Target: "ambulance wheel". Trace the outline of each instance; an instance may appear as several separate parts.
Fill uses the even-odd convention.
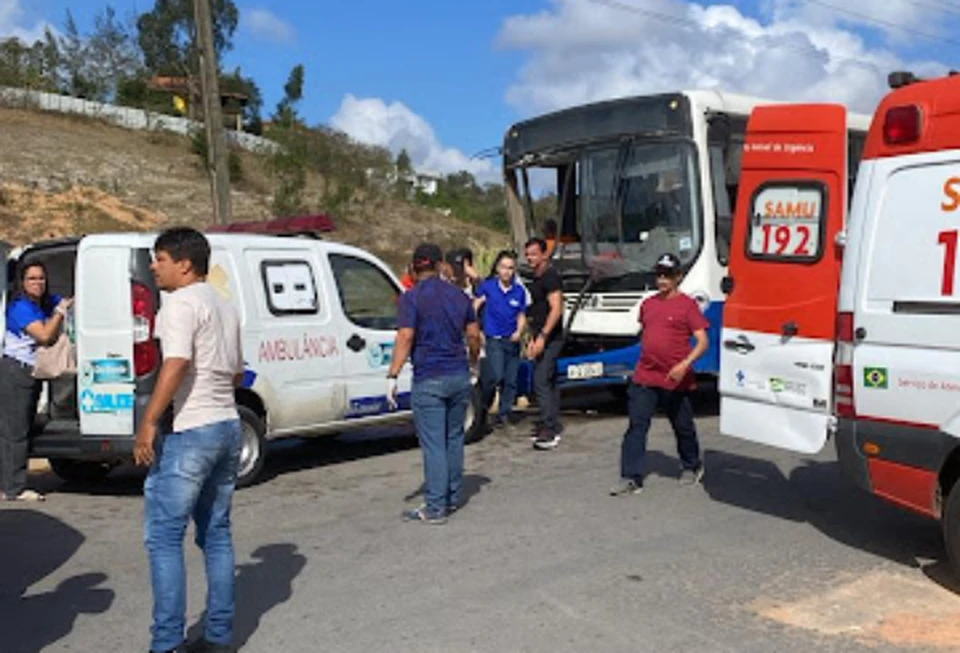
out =
[[[955,576],[960,577],[960,483],[953,486],[946,500],[942,523],[946,550]]]
[[[242,433],[242,440],[241,453],[236,484],[237,487],[246,487],[253,483],[260,474],[263,468],[266,454],[265,439],[265,426],[261,417],[255,412],[245,406],[237,406],[241,421]]]
[[[483,399],[481,389],[479,383],[475,383],[473,387],[470,402],[468,406],[464,425],[465,443],[470,444],[478,442],[486,435],[488,425],[487,422],[488,408],[483,405]]]
[[[84,461],[61,458],[51,458],[48,462],[56,475],[66,481],[76,483],[94,483],[103,480],[109,473],[113,467],[110,463],[102,462]]]

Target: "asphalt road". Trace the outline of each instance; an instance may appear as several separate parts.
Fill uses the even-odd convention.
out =
[[[494,435],[467,450],[469,504],[443,528],[402,523],[400,511],[418,501],[422,464],[414,441],[402,430],[274,446],[264,482],[236,494],[234,519],[238,570],[237,643],[252,652],[711,651],[762,652],[946,650],[960,640],[960,606],[935,524],[882,503],[852,487],[840,474],[830,448],[817,457],[798,456],[719,437],[716,418],[706,405],[699,420],[708,473],[702,488],[679,488],[672,435],[664,421],[656,421],[650,441],[652,475],[642,496],[612,499],[606,492],[617,479],[619,446],[626,419],[616,411],[567,414],[567,434],[556,452],[533,452],[524,432]],[[141,475],[120,469],[99,487],[70,487],[47,475],[37,481],[52,494],[37,510],[0,507],[0,651],[146,651],[151,602],[142,535]],[[189,544],[190,624],[201,616],[204,591],[201,557]]]

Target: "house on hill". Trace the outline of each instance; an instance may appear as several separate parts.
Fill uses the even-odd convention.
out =
[[[154,76],[148,83],[148,88],[153,91],[170,94],[172,103],[176,106],[178,110],[192,120],[202,120],[202,99],[201,86],[198,79],[182,77],[164,76]],[[222,110],[224,127],[238,131],[243,131],[243,121],[245,108],[249,102],[249,96],[243,93],[220,90],[220,102]]]

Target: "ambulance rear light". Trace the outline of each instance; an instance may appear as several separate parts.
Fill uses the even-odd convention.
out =
[[[854,317],[852,313],[839,313],[837,317],[836,336],[836,340],[841,343],[853,343],[854,339]]]
[[[888,145],[905,145],[917,142],[920,138],[921,132],[921,110],[916,104],[889,108],[885,116],[883,130],[884,142]]]
[[[856,417],[856,410],[854,400],[854,380],[853,367],[850,365],[835,365],[834,370],[834,403],[837,416],[843,418],[852,418]]]
[[[160,358],[159,351],[154,332],[157,308],[156,301],[153,294],[149,288],[143,284],[134,282],[132,286],[132,304],[134,339],[134,370],[137,377],[154,372],[159,365]]]

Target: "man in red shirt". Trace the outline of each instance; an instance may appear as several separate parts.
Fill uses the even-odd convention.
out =
[[[672,424],[682,465],[681,485],[695,485],[703,479],[703,468],[689,394],[695,387],[695,378],[692,366],[708,349],[706,330],[709,324],[695,301],[678,290],[681,277],[681,262],[672,254],[665,254],[658,259],[655,270],[658,293],[645,300],[640,307],[639,321],[642,326],[642,351],[629,392],[629,427],[624,437],[621,455],[621,484],[610,491],[613,496],[637,494],[642,491],[645,471],[646,441],[651,421],[659,406],[663,409]],[[691,337],[697,341],[691,351],[690,343]]]

